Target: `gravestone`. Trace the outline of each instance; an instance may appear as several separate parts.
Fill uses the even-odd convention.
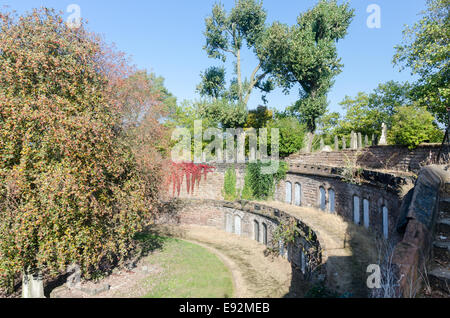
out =
[[[334,149],[335,151],[339,151],[339,140],[338,136],[335,136],[334,140],[335,138],[334,145]]]
[[[378,145],[387,145],[387,127],[385,123],[383,123],[382,126],[382,134],[380,139]]]
[[[350,147],[352,150],[356,150],[358,147],[357,135],[356,134],[353,130],[351,133],[351,138]]]
[[[362,134],[359,132],[357,136],[358,136],[358,149],[359,149],[363,148],[362,139]]]
[[[365,142],[365,147],[369,147],[370,145],[369,144],[368,135],[365,135],[364,144]]]
[[[347,149],[346,139],[344,135],[342,138],[342,145],[343,143],[342,149],[345,150]]]
[[[35,273],[25,272],[23,273],[22,286],[22,297],[25,298],[45,298],[44,294],[43,279],[42,275],[39,271],[33,272]]]

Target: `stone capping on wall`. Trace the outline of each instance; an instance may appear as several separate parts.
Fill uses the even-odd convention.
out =
[[[405,146],[384,145],[374,146],[358,149],[349,149],[337,151],[293,154],[285,160],[293,164],[315,164],[319,162],[323,165],[335,167],[344,167],[350,164],[354,164],[366,169],[383,169],[401,172],[411,172],[418,173],[421,168],[421,163],[426,162],[430,157],[435,157],[441,148],[441,144],[421,144],[415,150],[410,150]]]
[[[368,184],[396,194],[399,194],[402,190],[402,186],[415,182],[415,177],[411,176],[399,176],[393,173],[383,172],[365,169],[361,169],[357,171],[359,181],[363,184]],[[343,176],[344,168],[312,164],[290,163],[288,173],[293,174],[307,175],[320,176],[330,178],[340,179],[342,181],[346,181]]]
[[[317,264],[322,264],[322,251],[320,239],[313,229],[302,221],[287,212],[269,206],[262,203],[243,200],[233,202],[220,200],[204,199],[180,199],[176,200],[182,205],[185,204],[207,205],[224,208],[232,209],[249,213],[267,218],[274,222],[276,225],[280,224],[283,220],[294,219],[300,232],[306,234],[308,238],[299,237],[300,241],[296,240],[296,244],[302,243],[305,252],[310,253],[304,256],[306,256],[308,260],[314,260]],[[301,265],[291,257],[290,261],[294,268],[300,269]],[[278,248],[278,246],[271,246],[274,248]],[[294,249],[297,247],[292,247],[290,248]]]

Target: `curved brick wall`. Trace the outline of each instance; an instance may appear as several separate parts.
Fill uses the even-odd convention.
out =
[[[322,263],[321,244],[315,232],[306,224],[285,212],[265,205],[245,201],[233,202],[214,200],[198,200],[194,199],[190,200],[183,199],[168,203],[164,206],[158,223],[167,224],[180,224],[209,226],[252,239],[256,239],[255,227],[254,224],[256,220],[259,225],[259,242],[264,245],[264,224],[267,229],[267,234],[266,245],[271,248],[280,249],[280,252],[289,260],[292,265],[293,271],[293,281],[300,279],[310,278],[309,263],[314,262]],[[303,236],[297,238],[294,244],[281,247],[279,242],[274,242],[273,237],[273,233],[282,220],[287,220],[291,218],[295,219],[298,227]],[[240,233],[236,233],[235,219],[240,217]]]

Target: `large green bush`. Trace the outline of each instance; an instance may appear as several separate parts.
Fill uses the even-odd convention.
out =
[[[439,130],[434,122],[434,118],[432,114],[428,112],[425,108],[414,106],[401,106],[403,107],[398,107],[397,112],[393,117],[393,124],[388,134],[389,143],[408,146],[409,149],[413,149],[423,142],[441,142],[444,134]]]
[[[270,139],[271,128],[278,128],[280,133],[279,146],[279,154],[282,159],[292,154],[297,152],[303,148],[306,132],[306,127],[300,124],[298,120],[294,117],[285,117],[276,119],[269,123],[267,127],[268,129],[269,137]],[[271,142],[269,138],[268,142],[269,146]]]

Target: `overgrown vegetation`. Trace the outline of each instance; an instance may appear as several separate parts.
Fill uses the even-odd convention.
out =
[[[0,113],[0,232],[0,277],[3,285],[11,286],[11,279],[22,272],[31,273],[42,271],[61,272],[71,263],[79,264],[87,277],[102,265],[127,259],[135,246],[133,238],[151,219],[156,211],[154,207],[164,178],[162,166],[163,159],[161,149],[165,147],[165,131],[159,122],[165,105],[165,97],[153,84],[155,79],[144,72],[138,72],[129,66],[122,53],[116,52],[97,36],[86,31],[84,26],[77,29],[69,28],[60,15],[49,9],[39,9],[18,18],[11,12],[2,12],[0,16],[0,31],[3,39],[0,43],[0,94],[2,102]]]
[[[423,142],[434,142],[438,143],[442,142],[444,135],[442,131],[438,130],[436,125],[434,122],[434,117],[425,109],[412,106],[402,106],[397,109],[397,113],[393,117],[393,124],[388,134],[388,139],[390,143],[408,146],[409,149],[413,149]]]
[[[246,175],[244,188],[246,197],[251,195],[251,199],[262,200],[267,200],[273,197],[276,185],[280,180],[284,179],[288,170],[288,165],[284,162],[278,161],[279,166],[275,174],[267,174],[263,173],[262,169],[270,166],[274,164],[272,161],[266,162],[259,161],[254,163],[249,163],[246,170]]]
[[[236,187],[236,172],[234,166],[232,168],[228,168],[225,173],[224,179],[224,183],[223,194],[225,200],[229,201],[233,201],[239,198],[239,191]]]

